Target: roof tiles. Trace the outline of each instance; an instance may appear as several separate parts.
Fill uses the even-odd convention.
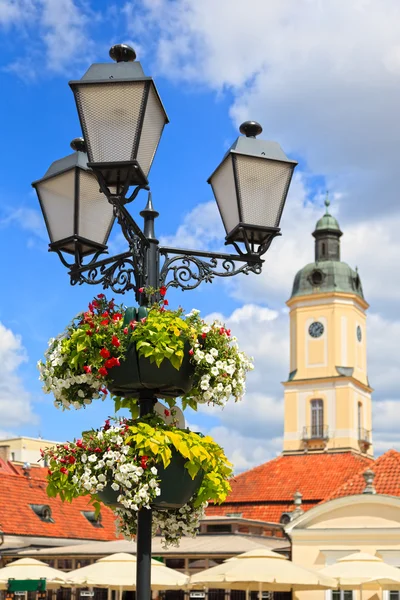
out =
[[[29,536],[97,540],[117,540],[115,517],[111,510],[103,506],[101,512],[102,519],[100,528],[90,523],[82,513],[82,511],[94,511],[93,507],[89,503],[88,497],[77,498],[71,503],[63,502],[58,498],[48,498],[46,491],[46,479],[47,469],[38,467],[32,467],[29,477],[22,475],[22,469],[0,460],[0,528],[4,534]],[[47,505],[51,508],[53,523],[42,521],[32,510],[30,504]]]

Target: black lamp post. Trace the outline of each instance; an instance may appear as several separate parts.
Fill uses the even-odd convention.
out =
[[[111,47],[110,56],[117,62],[92,65],[81,80],[69,83],[74,93],[84,138],[78,138],[71,143],[74,153],[52,164],[43,178],[33,183],[38,195],[51,242],[48,249],[56,252],[69,271],[71,284],[101,284],[117,293],[133,290],[138,304],[146,304],[149,300],[139,290],[144,287],[179,287],[183,290],[194,289],[203,281],[210,282],[216,277],[228,277],[241,273],[261,273],[263,257],[274,237],[280,234],[279,224],[296,162],[288,159],[277,143],[255,139],[263,130],[258,123],[251,121],[242,124],[240,135],[209,179],[226,231],[225,243],[234,246],[234,253],[218,253],[165,247],[161,247],[155,236],[154,221],[159,213],[154,210],[150,193],[145,207],[140,214],[144,219],[143,231],[132,218],[125,205],[134,200],[142,188],[149,191],[148,176],[163,129],[168,120],[152,78],[145,76],[132,48],[122,44]],[[141,509],[138,515],[137,544],[137,600],[149,600],[151,593],[150,571],[152,524],[151,510]],[[111,257],[101,258],[107,251],[107,240],[116,217],[129,247],[127,252]],[[156,399],[148,390],[139,398],[140,416],[151,413]]]

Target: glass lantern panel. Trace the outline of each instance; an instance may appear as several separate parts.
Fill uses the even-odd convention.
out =
[[[37,188],[42,210],[45,215],[48,226],[48,231],[51,242],[55,242],[74,235],[74,209],[75,187],[75,168],[43,181],[37,184]]]
[[[239,221],[238,201],[235,184],[232,160],[232,156],[230,153],[221,164],[213,175],[210,181],[221,215],[227,235],[238,225]]]
[[[160,140],[162,132],[166,122],[166,118],[164,110],[153,85],[151,85],[148,98],[140,141],[137,156],[138,162],[147,178]]]
[[[114,221],[113,208],[107,199],[105,195],[99,192],[99,185],[95,176],[90,172],[81,170],[79,174],[80,179],[79,194],[80,199],[79,204],[79,220],[78,235],[82,237],[100,244],[106,244]]]
[[[120,162],[132,160],[132,156],[138,131],[138,125],[140,121],[145,82],[122,82],[80,85],[75,90],[75,95],[87,148],[89,162]]]
[[[286,198],[294,165],[289,163],[242,155],[235,155],[238,183],[240,192],[241,220],[245,224],[269,227],[278,227]]]

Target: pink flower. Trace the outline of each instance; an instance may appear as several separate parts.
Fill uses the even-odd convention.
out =
[[[140,287],[142,288],[139,288],[139,291],[138,289],[139,293],[144,293],[144,287]]]
[[[192,349],[189,350],[189,355],[193,356],[192,355],[194,354],[194,350]]]

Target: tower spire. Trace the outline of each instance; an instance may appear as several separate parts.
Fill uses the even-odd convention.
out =
[[[325,213],[319,220],[313,233],[315,240],[315,262],[328,261],[340,261],[340,238],[342,235],[338,222],[335,217],[330,214],[329,210],[330,204],[329,193],[327,190],[324,202],[326,208]]]

